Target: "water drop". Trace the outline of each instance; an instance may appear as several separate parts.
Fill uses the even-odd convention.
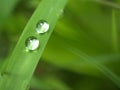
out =
[[[36,37],[32,36],[28,38],[27,38],[25,42],[26,47],[26,51],[32,51],[36,50],[39,46],[39,41]]]
[[[37,23],[36,28],[37,33],[41,34],[47,32],[49,29],[49,23],[48,25],[47,21],[43,20],[41,20]]]
[[[64,12],[65,14],[64,10],[60,10],[60,14],[59,17],[60,19],[64,17]]]

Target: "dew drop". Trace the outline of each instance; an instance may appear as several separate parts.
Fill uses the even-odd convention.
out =
[[[64,12],[65,14],[64,10],[60,10],[60,16],[59,17],[60,19],[64,17]]]
[[[32,51],[36,50],[39,46],[39,41],[36,37],[32,36],[28,38],[27,38],[25,42],[26,50],[27,51]]]
[[[48,25],[47,21],[43,20],[41,20],[37,23],[36,28],[37,33],[41,34],[47,32],[49,29],[49,23]]]

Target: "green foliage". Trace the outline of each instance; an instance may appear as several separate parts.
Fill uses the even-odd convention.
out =
[[[67,0],[56,0],[56,2],[53,1],[55,0],[43,0],[40,4],[31,18],[25,28],[13,52],[10,57],[5,63],[1,71],[2,74],[0,84],[0,89],[9,90],[25,90],[29,83],[35,68],[40,58],[48,40],[49,39],[54,27],[57,20],[58,19],[61,12]],[[29,36],[30,37],[33,36],[39,39],[40,41],[40,46],[37,50],[37,51],[30,52],[26,52],[25,47],[25,42]],[[41,19],[45,20],[49,23],[50,27],[49,32],[45,33],[47,34],[41,35],[37,34],[36,29],[36,24],[37,24],[40,19],[41,21]],[[15,84],[15,85],[12,83],[13,81]]]
[[[119,41],[120,37],[119,33],[120,25],[119,26],[120,20],[120,5],[119,7],[120,1],[118,0],[69,0],[66,7],[64,11],[62,11],[63,3],[58,3],[66,0],[40,0],[42,1],[46,1],[46,3],[41,2],[39,7],[37,8],[35,12],[31,18],[30,17],[38,4],[39,0],[22,0],[17,4],[14,2],[15,9],[11,8],[14,11],[10,17],[6,19],[7,23],[1,24],[0,39],[1,40],[0,47],[0,51],[4,53],[0,53],[0,65],[2,65],[4,59],[10,60],[7,68],[5,64],[3,70],[7,70],[13,73],[9,73],[3,72],[9,75],[11,75],[9,80],[4,79],[4,84],[10,83],[14,87],[16,83],[16,89],[11,90],[19,90],[20,85],[23,84],[23,80],[30,78],[24,82],[29,82],[34,70],[34,76],[33,77],[29,86],[31,90],[119,90],[120,86],[120,50]],[[24,43],[25,39],[30,36],[35,36],[41,40],[40,48],[36,51],[27,53],[23,50],[25,49]],[[50,32],[43,35],[39,35],[35,33],[35,29],[36,23],[41,19],[46,19],[50,24]],[[60,16],[54,31],[53,34],[52,31],[58,18],[55,13],[60,13],[62,12],[61,16]],[[17,42],[20,36],[20,40],[17,45],[12,55],[11,54],[15,45]],[[21,38],[20,35],[24,26],[29,21],[24,30]],[[51,32],[52,34],[50,40],[48,42]],[[40,57],[42,57],[40,61],[39,60]],[[46,43],[48,45],[45,47]],[[43,53],[44,47],[45,49]],[[1,86],[5,87],[4,85]]]

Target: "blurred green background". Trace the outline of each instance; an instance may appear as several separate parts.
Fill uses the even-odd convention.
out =
[[[41,59],[35,71],[32,79],[30,84],[31,90],[120,90],[120,45],[119,47],[120,41],[120,24],[119,26],[120,20],[120,0],[69,0],[66,6],[64,11],[61,11],[62,13],[58,21],[54,31],[45,49]],[[41,0],[0,0],[0,67],[5,60],[10,56],[26,24],[30,18],[32,14]]]

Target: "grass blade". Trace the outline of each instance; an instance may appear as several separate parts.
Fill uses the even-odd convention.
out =
[[[116,20],[116,16],[114,8],[112,11],[112,34],[111,32],[112,36],[112,43],[114,52],[118,52],[118,37],[117,33]]]
[[[97,61],[96,60],[85,53],[84,53],[81,51],[75,48],[71,47],[70,50],[68,47],[68,50],[72,52],[76,55],[77,55],[91,64],[95,65],[98,70],[99,70],[113,82],[120,88],[120,77],[118,76],[106,67]]]
[[[110,1],[100,0],[92,0],[97,2],[98,2],[98,3],[112,7],[112,8],[120,10],[120,8],[119,4],[114,3]]]
[[[61,15],[61,9],[62,11],[64,7],[67,1],[68,0],[43,0],[40,4],[31,18],[25,28],[14,50],[10,58],[6,63],[3,68],[1,74],[2,72],[2,77],[0,79],[0,90],[25,90],[27,87],[29,83],[33,73],[39,60],[46,45],[48,40],[49,39],[54,27],[55,27],[56,22],[59,17],[60,13]],[[26,52],[25,49],[25,40],[30,36],[34,36],[40,40],[40,46],[36,51],[32,52]],[[49,31],[43,35],[41,35],[37,34],[35,28],[36,30],[36,24],[37,24],[39,20],[40,20],[43,19],[47,21],[49,23],[50,27]]]

